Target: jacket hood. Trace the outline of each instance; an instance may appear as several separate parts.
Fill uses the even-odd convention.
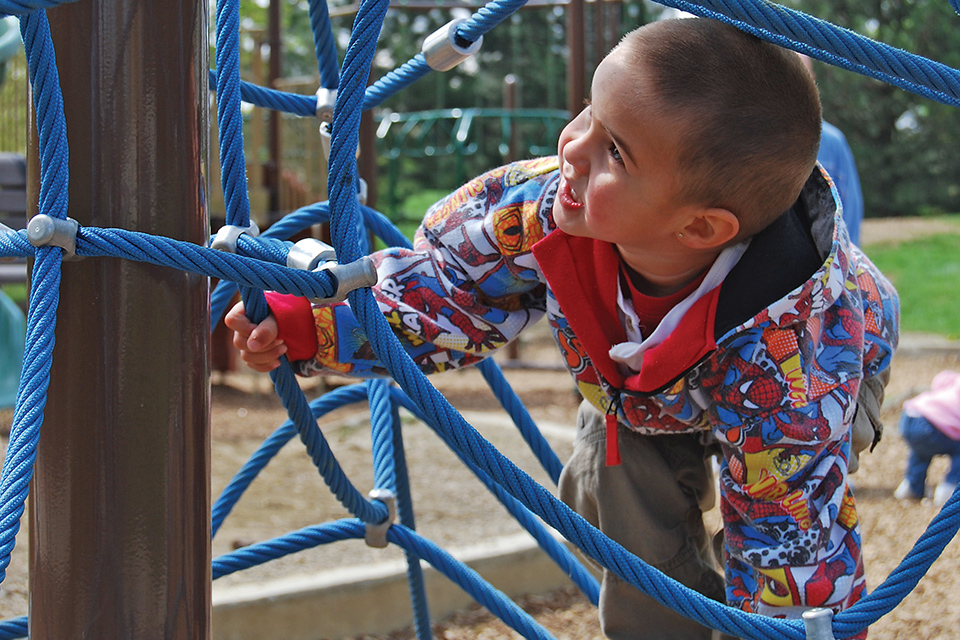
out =
[[[743,332],[800,323],[831,305],[842,292],[848,268],[846,232],[840,223],[838,199],[818,167],[811,175],[794,205],[752,239],[748,248],[718,288],[699,300],[684,316],[668,337],[645,353],[641,373],[626,378],[608,354],[611,346],[624,340],[623,330],[616,321],[616,278],[618,259],[613,251],[598,251],[597,240],[570,236],[557,229],[534,246],[534,254],[567,319],[598,373],[613,387],[643,394],[655,394],[674,384],[726,340]]]
[[[754,328],[782,327],[805,321],[814,313],[832,305],[843,291],[844,283],[850,275],[849,242],[845,227],[840,222],[842,213],[837,195],[818,165],[807,181],[794,205],[769,226],[753,238],[748,249],[721,286],[714,333],[718,344],[731,334]]]

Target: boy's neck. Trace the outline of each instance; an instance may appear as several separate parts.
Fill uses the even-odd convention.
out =
[[[626,273],[635,289],[642,294],[653,297],[666,297],[679,291],[703,274],[714,262],[719,252],[699,255],[695,259],[678,263],[671,263],[658,268],[633,264],[621,255],[621,261],[625,267]]]

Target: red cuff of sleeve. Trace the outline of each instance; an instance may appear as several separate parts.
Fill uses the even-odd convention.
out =
[[[286,355],[290,361],[313,359],[317,353],[318,345],[311,304],[307,299],[299,296],[267,292],[265,294],[268,305],[278,324],[278,338],[284,342],[288,348]]]

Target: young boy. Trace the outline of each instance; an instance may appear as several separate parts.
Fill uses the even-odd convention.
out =
[[[390,248],[373,255],[380,277],[373,294],[407,350],[427,373],[475,363],[511,340],[545,314],[583,398],[574,453],[561,478],[560,496],[590,521],[644,560],[705,595],[749,611],[794,618],[810,607],[847,608],[865,593],[857,513],[847,480],[851,428],[861,381],[885,370],[897,339],[897,299],[893,288],[849,241],[830,183],[815,165],[821,118],[817,89],[796,55],[713,20],[689,19],[652,23],[629,34],[600,64],[593,79],[592,103],[561,132],[557,157],[515,163],[479,177],[429,209],[411,250]],[[255,327],[236,306],[226,321],[247,364],[268,372],[285,353],[302,375],[330,372],[367,376],[384,374],[346,304],[315,307],[300,298],[269,294],[272,316]],[[689,621],[605,572],[599,607],[604,633],[610,638],[711,638],[711,630]],[[707,445],[721,449],[721,504],[726,585],[716,571],[701,512],[714,501]]]

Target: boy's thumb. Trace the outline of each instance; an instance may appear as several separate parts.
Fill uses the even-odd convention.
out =
[[[254,350],[258,350],[264,347],[270,340],[265,334],[268,332],[258,327],[251,332],[248,342],[249,347]]]

